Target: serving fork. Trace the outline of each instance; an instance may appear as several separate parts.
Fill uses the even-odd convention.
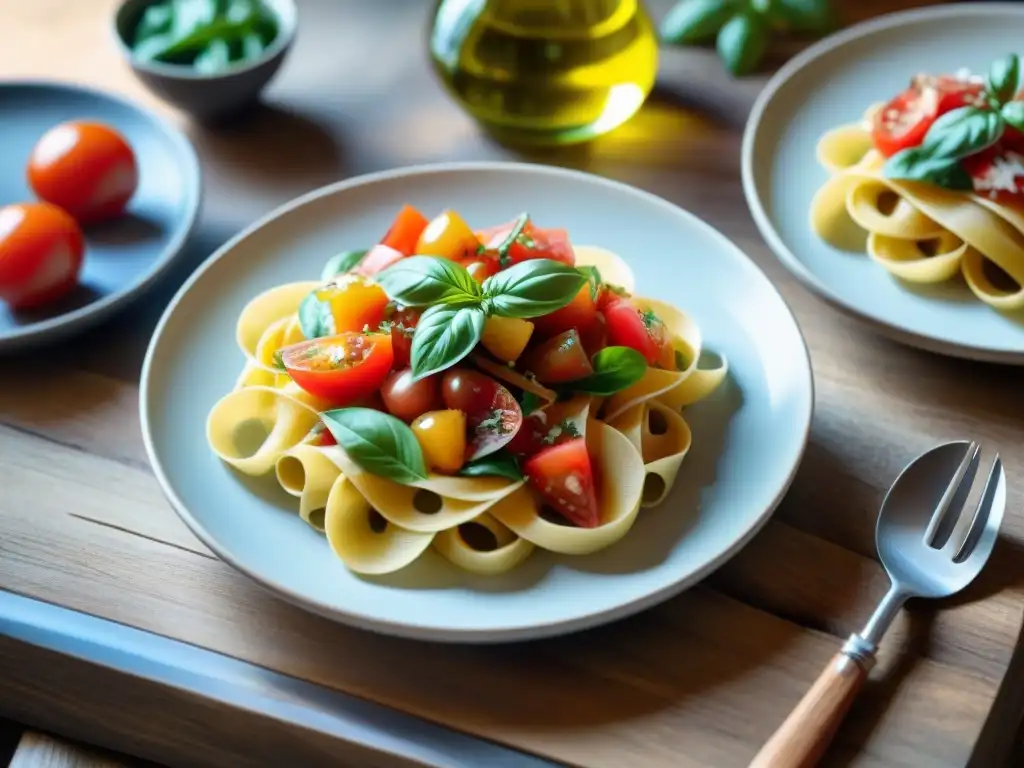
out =
[[[838,654],[827,665],[816,682],[750,764],[750,768],[810,768],[821,758],[872,666],[881,639],[907,598],[944,598],[964,589],[978,574],[988,560],[998,536],[1006,501],[1006,479],[1000,458],[996,455],[980,496],[970,515],[964,514],[979,465],[979,447],[975,442],[957,441],[935,447],[915,459],[898,476],[883,501],[876,527],[876,547],[892,585],[861,632],[852,634]]]

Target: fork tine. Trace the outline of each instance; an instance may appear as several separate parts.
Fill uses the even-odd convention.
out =
[[[979,446],[975,441],[971,441],[959,466],[942,496],[930,520],[924,536],[924,543],[928,546],[938,549],[942,548],[948,540],[956,524],[977,470],[979,453]],[[958,494],[962,496],[957,503],[953,504]]]
[[[985,487],[974,514],[973,518],[962,543],[953,558],[954,563],[961,563],[973,553],[987,527],[993,507],[995,497],[1002,479],[1002,466],[1000,458],[997,454],[986,481]],[[998,529],[1001,516],[997,516],[994,522]]]

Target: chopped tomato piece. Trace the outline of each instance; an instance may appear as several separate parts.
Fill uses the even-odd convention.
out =
[[[380,243],[399,252],[404,256],[412,255],[415,251],[417,242],[428,224],[427,219],[415,208],[406,204],[398,213],[392,225]]]
[[[559,384],[583,378],[593,373],[593,367],[580,339],[579,333],[573,328],[550,339],[528,352],[523,361],[523,367],[535,374],[537,381],[543,384]]]
[[[422,232],[415,246],[415,254],[420,255],[429,255],[454,260],[458,260],[475,253],[479,244],[471,228],[455,211],[446,210],[433,219]]]
[[[621,299],[607,306],[604,312],[608,327],[608,337],[611,345],[630,347],[640,352],[651,366],[660,364],[664,348],[668,346],[667,333],[662,321],[651,311],[642,311],[629,299]],[[674,370],[674,353],[673,362],[669,369]]]
[[[405,254],[387,245],[380,244],[372,247],[353,272],[370,278],[405,257]]]
[[[984,88],[983,84],[950,76],[935,77],[921,74],[914,79],[910,87],[895,97],[877,112],[873,122],[872,137],[875,148],[884,156],[889,157],[904,149],[920,145],[931,126],[940,115],[979,100]]]
[[[480,254],[459,259],[459,264],[464,267],[477,282],[482,284],[486,279],[500,271],[500,266],[498,260],[494,257],[487,254]]]
[[[314,291],[318,300],[329,304],[335,333],[350,331],[361,331],[368,326],[370,330],[376,330],[384,318],[388,297],[381,287],[362,275],[351,273],[345,273],[337,277],[325,286]]]
[[[960,161],[971,177],[975,193],[1002,203],[1020,206],[1024,203],[1024,154],[1009,150],[997,145]]]
[[[528,221],[520,235],[508,250],[509,265],[532,259],[552,259],[571,266],[575,266],[575,254],[569,241],[567,232],[563,229],[543,229],[535,226]],[[511,221],[476,233],[477,238],[488,251],[494,251],[507,240],[517,222]]]
[[[459,410],[466,414],[467,424],[471,437],[466,448],[466,459],[471,460],[493,453],[508,444],[519,430],[523,420],[521,408],[509,391],[491,377],[476,371],[454,367],[445,373],[442,383],[442,400],[448,409]]]
[[[523,466],[528,481],[548,506],[575,525],[586,528],[594,528],[600,525],[599,512],[595,490],[594,473],[584,438],[578,437],[561,444],[545,448],[527,460]]]
[[[581,331],[594,323],[597,317],[597,308],[592,296],[590,283],[585,283],[573,299],[565,306],[549,314],[531,319],[535,326],[535,332],[542,338],[552,336],[574,328]]]
[[[393,359],[391,336],[387,334],[347,332],[331,337],[318,338],[286,347],[281,350],[281,359],[288,374],[299,387],[315,396],[326,400],[337,406],[348,405],[380,389],[392,365]]]
[[[401,308],[391,318],[391,331],[395,365],[406,368],[411,362],[411,346],[413,334],[421,314],[421,310],[413,308]]]

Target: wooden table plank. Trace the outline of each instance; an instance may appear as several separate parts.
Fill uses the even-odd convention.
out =
[[[57,77],[107,87],[149,104],[188,128],[206,173],[206,201],[199,230],[176,272],[129,313],[78,340],[3,362],[19,373],[0,382],[0,587],[184,641],[553,758],[582,766],[737,766],[745,764],[846,635],[861,624],[886,585],[872,549],[874,517],[885,488],[908,459],[937,441],[972,436],[1000,446],[1011,481],[1006,534],[982,580],[956,602],[908,611],[887,636],[880,663],[827,760],[829,765],[964,765],[994,766],[1020,720],[1022,698],[1005,685],[998,709],[991,708],[1016,646],[1022,623],[1024,522],[1018,478],[1024,473],[1024,416],[1017,404],[1024,371],[943,359],[887,343],[821,304],[795,283],[762,243],[744,204],[739,182],[739,145],[743,122],[764,78],[730,81],[710,51],[665,52],[661,88],[632,123],[587,147],[523,155],[490,143],[446,97],[423,63],[422,30],[429,3],[302,1],[299,43],[261,108],[238,125],[217,131],[191,126],[135,83],[107,44],[106,19],[114,0],[67,4],[59,0],[0,0],[0,70],[9,75]],[[411,162],[485,158],[529,159],[583,169],[638,185],[681,204],[725,232],[764,269],[796,312],[811,348],[816,380],[816,413],[806,458],[777,516],[746,549],[704,585],[636,618],[577,636],[519,646],[457,649],[370,636],[303,613],[274,599],[214,558],[172,513],[149,470],[138,431],[136,378],[149,334],[170,294],[199,261],[239,228],[292,196],[345,176]],[[842,7],[851,19],[921,3],[872,0]],[[167,749],[170,735],[131,743],[140,755]],[[188,752],[170,750],[170,763],[189,764]],[[46,709],[38,698],[29,712],[39,718]],[[669,2],[649,3],[662,13]]]

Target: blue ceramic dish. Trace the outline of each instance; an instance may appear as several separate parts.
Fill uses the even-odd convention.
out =
[[[121,131],[135,150],[139,167],[139,186],[123,218],[86,229],[87,249],[80,287],[63,302],[29,313],[14,313],[0,302],[0,352],[53,341],[85,329],[107,318],[155,282],[176,259],[195,223],[201,202],[201,175],[195,152],[184,134],[151,113],[118,97],[74,85],[28,81],[0,83],[0,205],[36,200],[26,179],[26,165],[35,143],[51,127],[66,120],[83,119],[102,121]]]

